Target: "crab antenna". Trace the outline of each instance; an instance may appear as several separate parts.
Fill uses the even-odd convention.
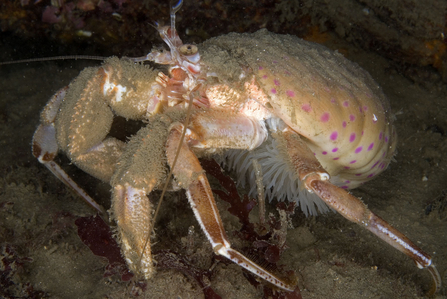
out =
[[[108,58],[106,57],[101,56],[81,55],[68,55],[64,56],[55,56],[51,57],[35,58],[18,60],[12,61],[0,62],[0,67],[1,65],[16,64],[22,63],[39,62],[51,61],[60,60],[67,60],[71,59],[76,60],[97,60],[102,61]]]
[[[183,4],[183,0],[178,0],[178,2],[174,4],[171,8],[170,14],[171,24],[171,37],[174,38],[175,38],[175,13],[179,11]]]

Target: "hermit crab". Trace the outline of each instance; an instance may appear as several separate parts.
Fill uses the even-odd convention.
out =
[[[362,201],[347,192],[375,177],[387,168],[395,152],[397,138],[388,102],[382,91],[369,74],[340,54],[293,36],[273,34],[264,29],[252,34],[230,34],[211,39],[199,45],[183,44],[175,29],[174,17],[179,5],[172,11],[172,25],[156,27],[169,50],[154,50],[142,58],[109,58],[99,67],[85,69],[69,86],[62,89],[48,102],[41,115],[41,122],[34,135],[32,149],[34,156],[66,184],[73,188],[96,209],[103,211],[53,160],[60,150],[81,170],[112,185],[111,219],[117,224],[117,233],[123,254],[131,271],[149,280],[154,274],[150,242],[154,209],[148,198],[155,189],[184,189],[195,216],[216,254],[222,255],[281,289],[292,291],[294,286],[266,270],[232,248],[226,234],[207,178],[198,158],[213,155],[225,165],[235,169],[254,191],[256,186],[252,159],[261,165],[267,196],[297,201],[306,214],[333,209],[349,220],[359,224],[414,260],[418,268],[428,268],[438,290],[442,282],[431,257],[401,233],[368,209]],[[108,135],[115,115],[147,123],[125,143]],[[140,62],[147,61],[168,66],[168,71],[162,73]]]

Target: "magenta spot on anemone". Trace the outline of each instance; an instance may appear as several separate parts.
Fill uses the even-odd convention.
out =
[[[386,164],[383,162],[379,165],[380,169],[383,169],[384,168]]]
[[[289,90],[287,90],[286,93],[286,95],[290,97],[294,97],[295,95],[295,93],[293,91]]]
[[[267,75],[263,75],[262,78],[263,79],[267,79],[269,77]]]
[[[277,92],[275,88],[272,88],[271,91],[272,94],[276,94]]]
[[[360,153],[362,151],[363,147],[364,146],[359,146],[359,147],[355,149],[355,153]]]
[[[361,105],[359,108],[359,112],[362,113],[363,111]]]
[[[344,120],[342,124],[343,128],[346,128],[347,124]]]
[[[372,143],[371,143],[367,149],[367,151],[368,151],[372,150],[374,146],[374,142]]]
[[[336,140],[338,136],[338,132],[336,131],[335,131],[331,133],[330,138],[331,140],[335,141]]]
[[[363,129],[361,134],[363,137],[364,133],[364,132]]]
[[[349,117],[350,121],[354,121],[356,117],[353,115],[351,113]]]
[[[372,170],[376,165],[377,167],[377,165],[380,161],[380,160],[376,162],[371,168]]]
[[[347,184],[351,182],[349,180],[345,180],[347,181],[345,181],[343,182]]]
[[[367,97],[372,98],[372,94],[368,92],[366,93]]]
[[[327,155],[327,151],[323,151],[322,153],[323,155]]]
[[[335,157],[337,158],[333,158],[333,160],[339,160],[339,157]]]
[[[335,98],[333,97],[330,99],[331,103],[335,104],[336,102]]]
[[[383,133],[381,131],[379,134],[379,140],[381,140],[383,135]]]
[[[279,63],[275,60],[271,62],[275,64],[277,63]]]
[[[357,173],[357,174],[354,175],[356,176],[361,176],[362,174],[361,173]]]
[[[348,163],[352,164],[356,163],[356,160],[353,160]]]
[[[260,70],[263,70],[263,67],[261,66],[260,65],[258,69]]]
[[[277,86],[281,85],[280,84],[279,80],[275,79],[274,80],[274,84]]]
[[[320,117],[321,122],[327,122],[329,119],[330,118],[330,114],[327,112],[326,112],[322,114],[321,119]]]
[[[344,185],[344,186],[339,187],[343,189],[348,189],[348,186]]]
[[[306,112],[310,112],[312,109],[310,105],[311,104],[303,104],[301,108]]]
[[[385,142],[388,143],[389,139],[388,140],[388,136],[385,136]]]
[[[344,101],[343,104],[344,107],[348,107],[349,106],[349,102],[348,101]]]
[[[347,166],[343,167],[346,169],[350,169],[351,168]]]
[[[353,132],[350,136],[349,141],[352,142],[356,139],[356,134],[354,133]]]
[[[284,70],[284,74],[288,76],[290,75],[290,72],[286,70],[285,72]]]
[[[383,151],[382,155],[382,159],[386,154],[386,151]]]
[[[367,111],[368,109],[368,107],[367,106],[363,106],[363,111]]]
[[[376,174],[373,173],[369,175],[368,174],[367,178],[370,178],[374,176]]]
[[[334,152],[334,153],[338,151],[338,148],[334,148],[333,147],[332,152]]]

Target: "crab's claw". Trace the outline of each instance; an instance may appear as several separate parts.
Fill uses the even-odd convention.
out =
[[[152,230],[152,216],[153,212],[152,205],[147,196],[166,179],[166,169],[165,146],[163,142],[166,138],[170,121],[165,115],[159,115],[151,119],[146,127],[142,128],[130,139],[124,152],[118,161],[116,170],[111,180],[111,184],[113,188],[111,213],[111,217],[117,224],[117,235],[121,244],[122,252],[129,267],[132,272],[147,279],[151,278],[155,272],[151,255],[150,237]]]
[[[146,190],[132,187],[128,184],[115,186],[113,189],[113,198],[112,213],[117,224],[117,233],[126,262],[131,271],[136,274],[142,276],[146,279],[150,279],[154,273],[153,261],[152,261],[150,241],[152,210],[152,206],[146,195]]]

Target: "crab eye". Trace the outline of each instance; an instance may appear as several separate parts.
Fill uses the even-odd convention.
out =
[[[186,45],[181,46],[179,50],[180,50],[181,54],[186,55],[193,55],[197,53],[198,51],[198,50],[197,46],[189,44],[184,44]]]

